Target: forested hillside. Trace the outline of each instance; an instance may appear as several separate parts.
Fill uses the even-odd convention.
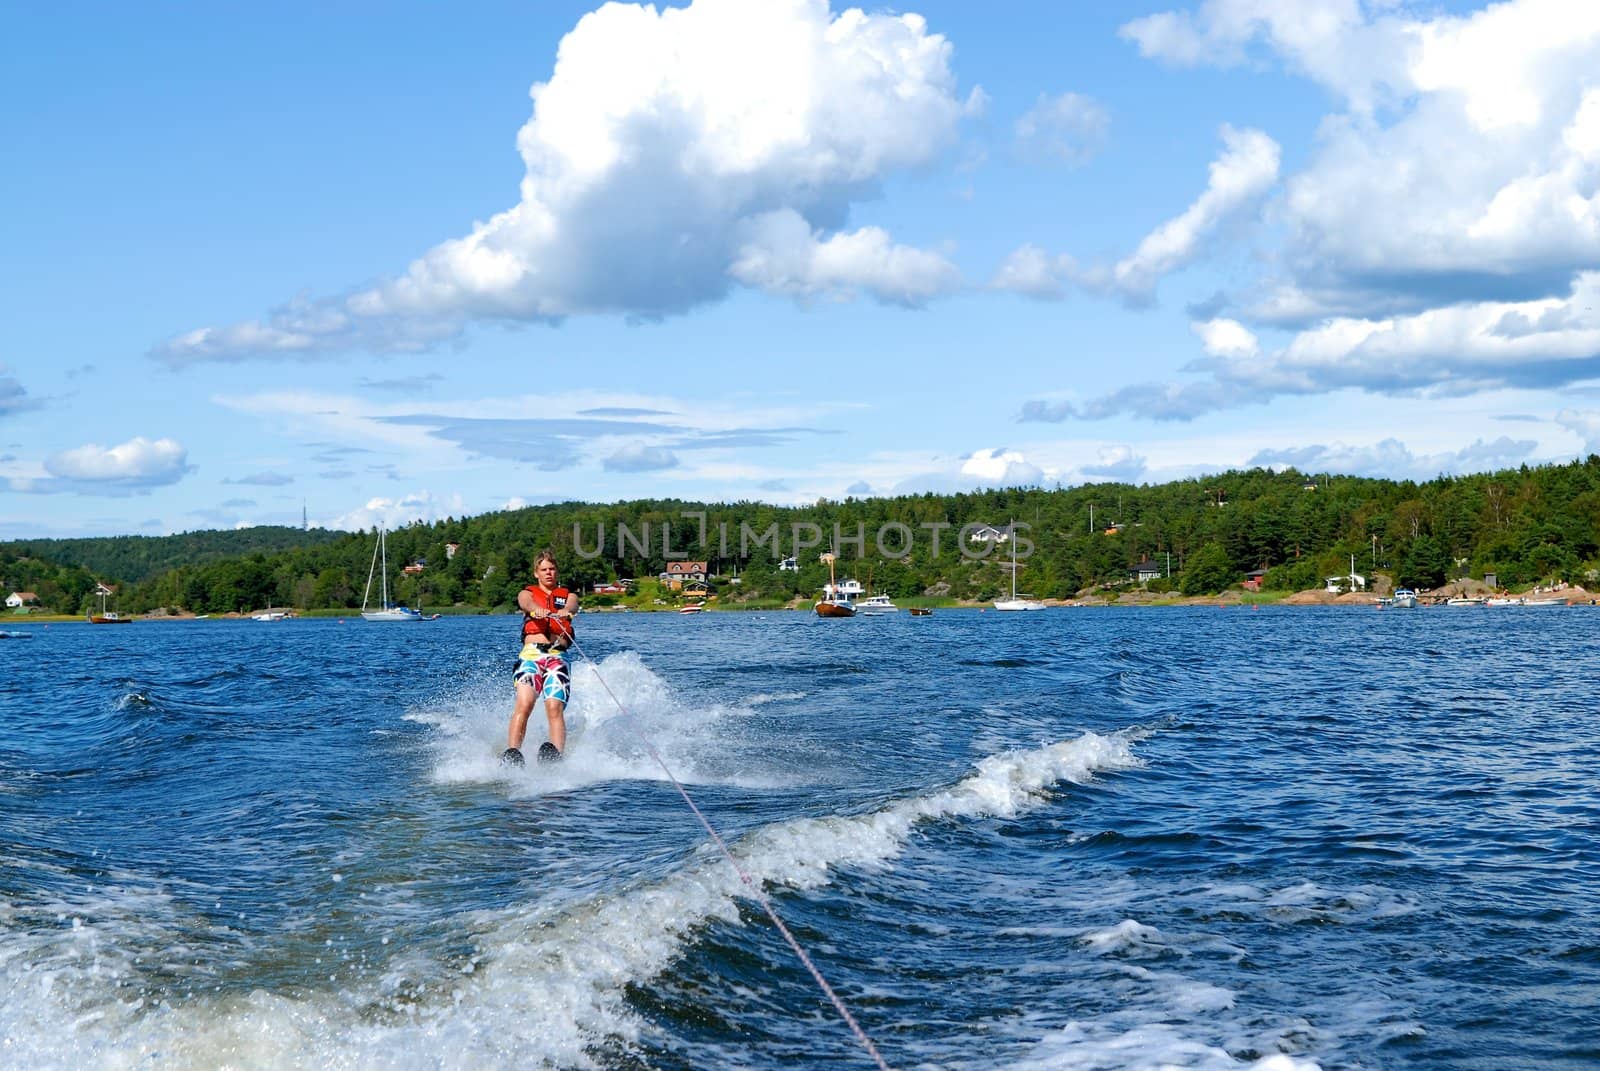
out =
[[[670,560],[706,560],[725,600],[814,596],[828,575],[818,552],[837,548],[840,570],[892,595],[989,599],[1009,589],[1009,545],[974,542],[975,526],[1020,524],[1018,587],[1040,597],[1070,597],[1088,588],[1129,584],[1129,568],[1148,558],[1161,568],[1154,587],[1198,595],[1220,591],[1262,568],[1267,589],[1298,590],[1321,585],[1323,577],[1347,572],[1353,554],[1358,571],[1388,573],[1399,584],[1427,589],[1455,576],[1496,573],[1502,585],[1516,587],[1547,579],[1583,580],[1600,552],[1600,456],[1580,462],[1415,483],[1256,469],[1154,486],[1103,484],[1056,490],[1029,489],[828,501],[793,509],[752,502],[709,504],[672,500],[595,504],[567,503],[408,526],[388,534],[391,591],[408,605],[508,607],[544,545],[558,549],[567,586],[658,575]],[[211,613],[263,607],[348,608],[360,605],[377,535],[258,529],[149,539],[74,541],[104,544],[92,559],[78,546],[70,558],[51,558],[49,540],[0,547],[0,580],[15,589],[53,560],[52,606],[79,613],[88,605],[87,579],[71,566],[96,561],[95,578],[145,577],[119,592],[120,609],[135,613],[162,606]],[[222,555],[223,541],[256,532],[263,543],[238,554]],[[271,539],[295,540],[305,545],[274,548]],[[778,568],[793,555],[797,571]]]
[[[262,526],[239,529],[197,531],[161,537],[131,536],[72,539],[35,539],[0,543],[0,553],[47,560],[60,565],[82,567],[101,579],[113,582],[144,581],[172,569],[256,553],[273,554],[295,548],[324,544],[345,537],[345,532],[277,526]]]

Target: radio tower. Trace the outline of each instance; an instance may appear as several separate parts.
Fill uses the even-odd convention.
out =
[[[303,531],[308,531],[308,520],[305,500],[303,500],[302,513],[302,527]]]

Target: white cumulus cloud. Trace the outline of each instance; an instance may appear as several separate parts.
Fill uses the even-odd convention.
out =
[[[915,305],[955,285],[954,270],[940,256],[893,243],[881,229],[845,227],[853,205],[876,194],[889,174],[929,162],[953,142],[958,124],[980,98],[957,99],[950,44],[916,16],[830,11],[826,0],[697,0],[683,9],[611,3],[583,17],[560,44],[553,74],[532,88],[533,114],[516,139],[526,169],[517,204],[419,256],[402,275],[352,294],[286,304],[261,321],[191,330],[157,347],[154,355],[170,363],[310,354],[351,347],[391,350],[426,347],[474,320],[551,321],[576,314],[666,317],[723,298],[736,283],[801,297],[862,293],[886,301]]]
[[[84,482],[150,486],[175,482],[187,471],[187,452],[181,444],[167,437],[152,441],[140,436],[110,448],[95,444],[88,444],[52,455],[45,462],[46,471],[62,479]]]

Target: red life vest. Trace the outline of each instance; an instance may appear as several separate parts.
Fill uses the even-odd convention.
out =
[[[551,617],[537,619],[525,616],[522,628],[522,635],[525,639],[530,635],[543,634],[553,642],[563,637],[570,641],[574,636],[572,619]],[[558,587],[548,593],[537,584],[531,584],[522,589],[530,594],[537,608],[548,614],[565,609],[570,595],[569,589]]]

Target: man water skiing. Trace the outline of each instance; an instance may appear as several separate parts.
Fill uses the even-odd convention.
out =
[[[557,585],[559,570],[553,551],[543,549],[537,557],[534,570],[536,583],[526,586],[516,599],[525,616],[522,626],[523,645],[514,675],[516,695],[508,733],[508,745],[501,762],[522,767],[525,761],[520,749],[525,737],[528,721],[536,699],[543,698],[550,739],[540,746],[538,757],[542,763],[560,760],[566,741],[564,713],[570,690],[570,664],[567,652],[574,638],[572,618],[578,610],[578,596]]]

